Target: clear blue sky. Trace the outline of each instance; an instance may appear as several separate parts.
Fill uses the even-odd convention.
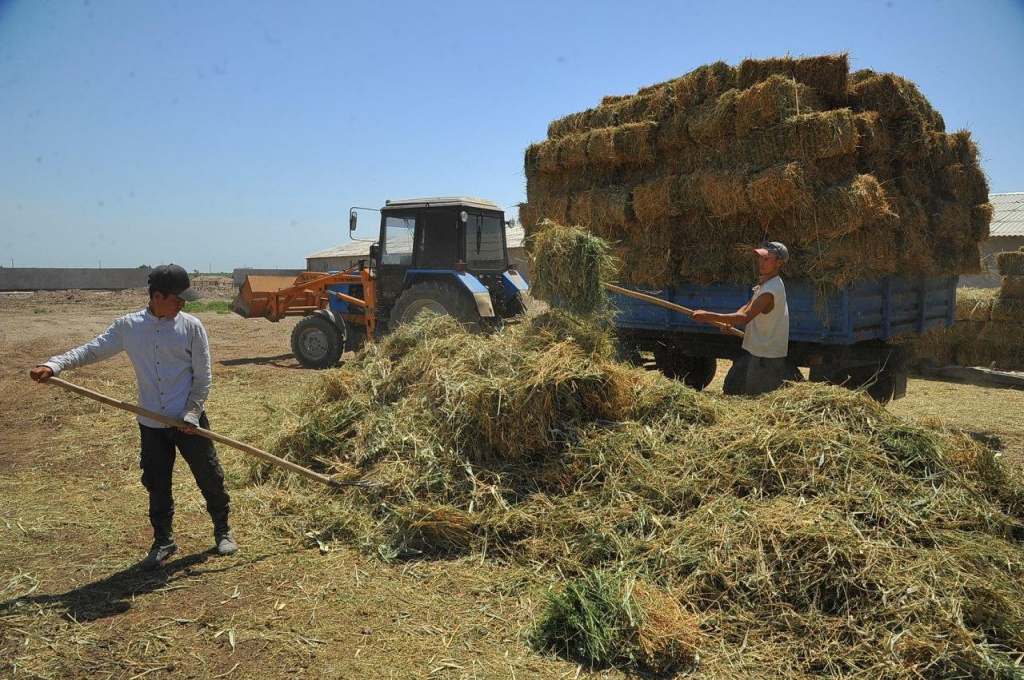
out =
[[[223,271],[239,266],[302,267],[304,256],[347,240],[347,212],[350,205],[380,206],[386,198],[461,194],[482,196],[508,207],[525,199],[522,149],[545,136],[548,121],[597,104],[603,95],[629,93],[720,59],[736,64],[743,58],[850,51],[853,67],[895,72],[915,81],[944,116],[949,129],[969,128],[982,148],[983,162],[994,192],[1024,191],[1024,4],[1023,0],[788,2],[671,2],[448,1],[376,2],[236,0],[139,2],[134,0],[0,0],[0,266],[115,267],[176,261],[191,269]],[[367,219],[360,235],[373,231]]]

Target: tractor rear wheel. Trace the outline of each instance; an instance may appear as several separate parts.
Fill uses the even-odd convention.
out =
[[[421,313],[429,311],[437,314],[451,316],[470,331],[478,331],[482,329],[483,323],[474,301],[467,292],[443,281],[424,281],[410,287],[399,296],[390,314],[389,329],[394,330],[397,326],[412,320]]]
[[[344,347],[344,338],[341,330],[327,319],[317,315],[310,315],[302,319],[294,328],[291,335],[291,346],[293,353],[301,365],[307,368],[320,369],[329,368],[339,363]]]

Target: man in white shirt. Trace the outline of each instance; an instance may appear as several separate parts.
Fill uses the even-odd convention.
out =
[[[780,242],[771,241],[754,250],[759,259],[759,281],[749,302],[734,313],[725,314],[696,310],[692,317],[696,322],[703,323],[718,321],[732,326],[745,325],[743,346],[744,354],[734,362],[724,382],[723,389],[724,394],[758,395],[778,389],[785,380],[799,380],[798,372],[787,363],[789,332],[789,313],[785,286],[779,274],[789,258],[788,248]]]
[[[97,362],[123,351],[128,354],[136,373],[140,407],[187,423],[177,429],[139,415],[142,481],[149,494],[149,517],[154,531],[154,544],[139,566],[150,571],[169,558],[177,549],[172,530],[174,507],[171,482],[176,448],[188,465],[204,498],[214,525],[215,549],[219,555],[232,555],[238,550],[228,522],[230,499],[224,488],[224,474],[212,442],[196,433],[196,427],[210,429],[204,408],[212,383],[209,346],[206,332],[199,319],[182,311],[186,301],[196,300],[201,296],[190,284],[187,272],[178,264],[155,267],[149,277],[149,303],[147,308],[119,318],[102,334],[89,343],[46,361],[30,370],[32,380],[43,382],[64,370]]]

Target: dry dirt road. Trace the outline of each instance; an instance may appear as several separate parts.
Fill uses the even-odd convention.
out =
[[[132,416],[53,388],[30,383],[26,372],[36,363],[96,336],[118,315],[145,305],[145,291],[76,291],[0,294],[0,519],[0,677],[215,678],[354,677],[491,678],[622,677],[616,670],[590,673],[567,661],[538,655],[526,640],[544,593],[521,588],[522,573],[469,559],[388,564],[348,546],[323,545],[281,507],[280,494],[296,493],[297,502],[330,503],[329,491],[260,482],[259,466],[233,450],[220,447],[233,499],[233,521],[242,549],[234,559],[211,556],[212,537],[198,492],[183,467],[176,476],[178,555],[160,572],[145,575],[131,568],[149,546],[150,538],[137,461],[137,427]],[[210,334],[216,384],[208,408],[214,430],[259,446],[267,442],[313,373],[300,368],[287,349],[292,322],[276,324],[209,312],[199,313]],[[989,438],[1008,458],[1024,460],[1024,393],[913,380],[907,398],[889,407],[899,414],[939,420]],[[120,399],[134,401],[134,375],[124,356],[65,374],[66,379]],[[228,280],[197,280],[211,297],[230,297]]]

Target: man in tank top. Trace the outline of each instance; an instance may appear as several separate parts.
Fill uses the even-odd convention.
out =
[[[799,372],[787,362],[789,334],[789,313],[785,286],[779,274],[789,258],[788,248],[780,242],[772,241],[753,251],[758,257],[759,281],[749,302],[734,313],[723,314],[698,310],[692,315],[695,322],[704,323],[718,321],[732,326],[745,325],[745,334],[742,346],[744,354],[735,361],[724,381],[723,390],[724,394],[758,395],[777,389],[786,380],[800,380]]]

